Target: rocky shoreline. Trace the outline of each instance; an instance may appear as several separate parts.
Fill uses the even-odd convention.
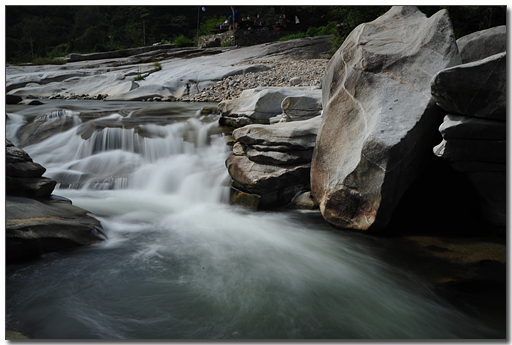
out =
[[[428,282],[444,293],[455,291],[472,296],[481,295],[480,304],[497,291],[500,298],[492,301],[491,315],[502,302],[506,261],[505,158],[506,81],[496,76],[505,75],[506,53],[501,45],[468,63],[460,59],[472,45],[455,41],[448,14],[444,10],[428,18],[412,7],[395,7],[373,23],[358,27],[331,60],[268,56],[268,45],[226,52],[223,59],[199,59],[189,65],[175,59],[163,62],[162,72],[149,65],[142,72],[143,80],[136,80],[137,72],[133,66],[106,72],[99,69],[87,76],[65,76],[58,87],[49,82],[57,77],[50,72],[40,83],[35,83],[35,76],[11,77],[11,83],[23,78],[24,87],[12,92],[14,96],[29,98],[85,99],[128,101],[219,102],[220,125],[232,132],[232,153],[225,162],[231,178],[232,200],[254,210],[282,209],[296,203],[307,209],[318,208],[327,222],[338,228],[391,238],[399,249],[396,260],[412,271],[420,272]],[[395,40],[404,27],[419,28],[408,42]],[[475,143],[477,139],[487,145],[479,145],[478,151],[465,149],[461,141]],[[486,107],[490,104],[500,104],[495,114]],[[472,109],[466,109],[468,99],[477,100]],[[492,80],[492,83],[473,84],[472,80]],[[503,37],[506,29],[492,29]],[[433,56],[432,50],[445,53]],[[473,114],[474,109],[481,109],[481,113]],[[90,90],[88,95],[77,90]]]

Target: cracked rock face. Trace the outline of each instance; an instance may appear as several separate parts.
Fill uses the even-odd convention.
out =
[[[257,196],[258,200],[256,207],[260,209],[266,209],[283,206],[289,203],[297,193],[309,189],[310,166],[311,158],[320,121],[320,116],[309,120],[269,125],[251,125],[236,129],[233,133],[233,137],[236,141],[233,147],[233,154],[229,156],[226,162],[229,173],[233,180],[232,187],[242,192]]]
[[[394,7],[371,23],[360,24],[349,36],[330,61],[322,86],[323,96],[323,116],[314,151],[311,170],[311,191],[325,219],[335,226],[363,230],[382,230],[387,224],[395,207],[403,194],[421,170],[425,157],[431,153],[431,144],[436,141],[437,129],[442,120],[442,114],[431,97],[430,82],[436,72],[461,63],[448,13],[443,10],[428,18],[415,7]]]

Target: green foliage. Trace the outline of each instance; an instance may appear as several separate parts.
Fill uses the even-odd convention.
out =
[[[32,64],[35,65],[62,65],[66,63],[66,61],[61,59],[57,59],[41,57],[36,57],[36,58],[32,60]]]
[[[140,70],[137,75],[137,76],[134,77],[134,81],[141,81],[146,79],[143,77],[142,76],[140,72]]]
[[[112,51],[152,44],[156,42],[169,43],[169,38],[185,37],[179,40],[180,45],[187,45],[191,43],[186,37],[196,37],[198,18],[200,22],[200,35],[210,34],[210,30],[219,26],[231,12],[230,6],[207,6],[205,11],[198,12],[198,6],[20,6],[10,5],[5,8],[5,34],[6,60],[10,63],[30,62],[37,57],[53,58],[72,53],[90,53],[94,51]],[[334,43],[338,48],[349,33],[360,23],[371,21],[387,11],[391,6],[243,6],[241,10],[244,16],[259,14],[263,22],[269,17],[278,18],[280,11],[286,11],[286,16],[292,21],[296,15],[300,20],[300,24],[293,28],[310,36],[323,35],[335,33]],[[442,9],[447,9],[453,24],[456,39],[472,32],[499,25],[506,25],[507,6],[418,6],[428,17]]]
[[[300,33],[292,35],[286,36],[280,38],[279,41],[284,41],[301,38],[310,37],[322,36],[329,35],[335,35],[336,33],[336,22],[329,22],[328,25],[315,28],[313,27],[307,28],[309,29],[305,32],[307,33]]]
[[[180,35],[174,39],[174,43],[176,46],[177,47],[183,47],[190,46],[192,42],[191,40],[187,38],[183,35]]]
[[[163,39],[159,42],[162,44],[171,44],[171,42],[167,40]]]
[[[215,29],[219,29],[220,26],[227,18],[224,16],[219,17],[215,16],[211,18],[200,24],[199,35],[200,36],[209,35],[211,34],[211,30]]]
[[[155,62],[154,65],[157,71],[161,70],[162,68],[161,64],[159,62]]]
[[[232,40],[230,39],[227,40],[221,43],[221,47],[228,47],[233,45],[232,42]]]
[[[286,41],[295,39],[308,37],[306,33],[300,33],[296,34],[282,37],[278,40],[281,41]]]
[[[67,43],[62,43],[55,47],[48,53],[48,57],[51,58],[62,57],[68,54],[70,45]]]

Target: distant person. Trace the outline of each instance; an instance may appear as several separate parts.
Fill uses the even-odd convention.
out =
[[[234,24],[235,30],[238,26],[238,22],[242,21],[241,20],[241,15],[239,11],[237,10],[239,9],[235,9],[234,12]]]
[[[227,21],[229,24],[229,30],[231,31],[233,27],[233,17],[234,16],[230,15],[227,20]]]

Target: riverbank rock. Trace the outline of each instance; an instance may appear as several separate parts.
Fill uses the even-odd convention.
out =
[[[504,52],[475,61],[443,70],[436,74],[432,82],[432,93],[438,105],[448,113],[439,129],[443,139],[441,143],[434,147],[434,153],[439,157],[448,161],[455,170],[467,174],[469,180],[480,197],[481,212],[485,219],[493,225],[506,227],[506,97],[506,53]],[[476,53],[467,52],[473,56],[481,56],[480,47],[472,46]],[[475,33],[476,38],[485,34]]]
[[[463,64],[480,60],[492,55],[504,52],[506,52],[507,39],[506,34],[506,26],[502,25],[485,30],[478,31],[462,37],[457,40],[457,43]]]
[[[6,140],[6,206],[5,210],[6,222],[6,254],[7,262],[17,262],[35,258],[45,253],[100,242],[104,237],[99,221],[87,215],[87,211],[72,205],[70,200],[57,196],[51,195],[56,185],[56,181],[42,176],[46,169],[39,164],[32,161],[31,157],[24,151],[14,146],[10,141]]]
[[[437,104],[445,111],[452,114],[460,114],[468,116],[498,120],[504,121],[506,112],[506,53],[499,53],[481,60],[446,69],[441,71],[435,75],[432,81],[432,93]]]
[[[409,6],[404,7],[396,6],[372,22],[359,25],[348,37],[330,61],[322,86],[323,94],[323,110],[322,121],[314,151],[311,170],[311,191],[325,219],[333,225],[344,228],[379,231],[385,228],[400,198],[417,176],[431,151],[429,147],[436,139],[436,129],[442,121],[442,113],[433,100],[430,93],[430,82],[434,73],[461,63],[448,14],[444,9],[428,18],[415,7]]]
[[[8,140],[6,140],[6,194],[16,196],[39,197],[46,197],[51,194],[56,185],[56,181],[42,176],[46,169],[39,164],[32,161],[31,157],[23,150],[15,146]]]
[[[228,126],[237,128],[250,124],[270,124],[270,119],[283,114],[283,102],[286,98],[293,97],[300,98],[305,97],[309,99],[317,99],[321,97],[321,90],[315,89],[308,87],[273,87],[269,88],[257,88],[243,91],[238,99],[226,100],[220,103],[218,107],[221,113],[221,117],[218,122],[222,126]],[[284,103],[286,108],[293,107],[291,100]],[[310,114],[306,108],[303,109],[305,113]]]
[[[233,154],[229,156],[226,162],[229,173],[233,180],[232,186],[239,191],[259,196],[250,198],[252,208],[263,209],[275,208],[286,205],[295,197],[297,193],[309,190],[310,178],[310,164],[318,128],[320,124],[320,116],[309,120],[269,125],[251,125],[237,129],[233,133],[233,137],[236,141],[233,147]]]
[[[6,104],[17,104],[21,102],[22,101],[22,97],[16,95],[6,94]]]
[[[36,258],[45,253],[101,242],[105,238],[102,232],[101,224],[95,219],[87,215],[87,211],[72,205],[70,200],[58,197],[42,199],[36,199],[6,196],[6,257],[8,262],[17,262]]]

